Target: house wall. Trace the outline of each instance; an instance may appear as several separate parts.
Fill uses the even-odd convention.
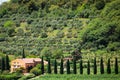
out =
[[[22,60],[16,59],[15,61],[14,59],[11,63],[11,72],[15,72],[17,70],[15,69],[21,68],[25,68],[25,64]]]

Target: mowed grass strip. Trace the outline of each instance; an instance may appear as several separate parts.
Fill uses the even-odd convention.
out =
[[[62,74],[45,74],[47,75],[40,76],[36,78],[30,80],[120,80],[120,74],[117,75],[113,74],[106,74],[100,75],[102,74],[92,75],[87,75],[73,74],[68,74],[70,75],[65,74],[61,75]]]

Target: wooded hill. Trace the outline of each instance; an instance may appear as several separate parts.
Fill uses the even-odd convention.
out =
[[[0,51],[4,53],[11,54],[19,55],[24,47],[26,54],[36,55],[57,57],[58,58],[63,55],[65,54],[66,55],[78,49],[81,50],[87,50],[92,51],[103,50],[107,52],[111,52],[114,51],[116,52],[120,50],[120,0],[10,0],[10,2],[6,2],[1,5],[0,6]]]

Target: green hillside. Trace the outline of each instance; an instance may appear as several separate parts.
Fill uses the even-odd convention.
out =
[[[63,56],[69,55],[74,51],[78,49],[82,51],[83,53],[89,50],[91,52],[104,51],[109,53],[111,52],[115,52],[119,53],[120,51],[120,0],[10,0],[10,2],[6,2],[1,5],[0,6],[0,52],[2,52],[8,54],[21,55],[22,48],[26,49],[25,50],[26,55],[28,55],[32,57],[36,55],[51,57],[55,57],[60,58],[58,57],[65,55]]]

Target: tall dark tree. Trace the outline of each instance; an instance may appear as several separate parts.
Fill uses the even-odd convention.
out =
[[[110,58],[108,59],[107,68],[107,73],[110,74],[111,72],[111,67],[110,62]]]
[[[100,65],[100,73],[103,74],[104,74],[104,67],[103,58],[101,56]]]
[[[115,74],[118,74],[118,61],[116,57],[115,60]]]
[[[80,74],[83,74],[83,63],[81,58],[80,63]]]
[[[48,60],[48,72],[50,75],[51,71],[51,66],[50,57]]]
[[[76,64],[76,59],[74,59],[73,62],[73,73],[76,74],[77,73]]]
[[[24,48],[23,47],[22,54],[22,58],[25,58]]]
[[[44,74],[44,61],[42,56],[41,65],[41,73]]]
[[[57,62],[55,58],[54,65],[54,73],[57,74]]]
[[[0,71],[1,69],[1,62],[2,60],[0,56]]]
[[[7,54],[5,57],[5,70],[10,70],[9,58]]]
[[[68,59],[67,62],[67,74],[70,74],[70,64]]]
[[[87,66],[87,73],[89,76],[90,72],[90,63],[88,59]]]
[[[61,59],[60,70],[60,74],[64,74],[64,70],[63,63],[63,59]]]
[[[94,69],[94,74],[97,74],[97,69],[96,58],[94,58],[94,67],[93,65]]]
[[[4,71],[5,69],[5,60],[2,56],[1,63],[1,71]]]

